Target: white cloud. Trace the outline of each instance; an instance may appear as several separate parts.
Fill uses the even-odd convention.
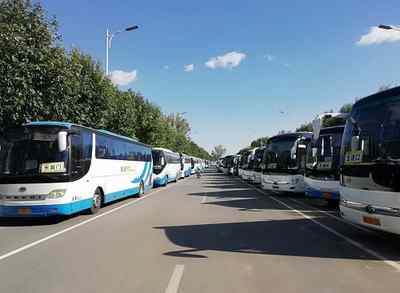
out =
[[[210,58],[205,64],[205,66],[212,69],[221,68],[233,68],[239,66],[242,61],[247,57],[247,55],[243,53],[234,51],[232,52],[227,53],[224,55]]]
[[[126,72],[121,70],[114,70],[116,71],[112,71],[110,77],[111,81],[116,85],[118,85],[123,86],[128,84],[137,80],[137,71],[135,70],[130,72]]]
[[[359,45],[366,45],[379,44],[387,42],[393,42],[400,41],[400,31],[393,30],[389,30],[381,29],[375,26],[370,28],[370,30],[367,34],[363,35],[357,43]]]
[[[189,65],[184,65],[184,71],[186,72],[190,72],[194,70],[194,64],[187,64]]]
[[[275,58],[275,56],[268,54],[267,54],[264,56],[265,60],[266,58],[268,62],[270,62],[274,60]]]

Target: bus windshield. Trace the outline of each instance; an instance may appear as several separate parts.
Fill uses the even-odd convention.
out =
[[[363,163],[392,162],[399,162],[400,158],[400,97],[387,97],[379,100],[379,102],[369,102],[354,107],[351,118],[347,122],[343,138],[342,161],[345,165],[351,165]]]
[[[339,128],[333,132],[329,133],[321,134],[317,140],[313,142],[307,147],[306,164],[306,169],[311,169],[323,171],[336,170],[339,166],[340,151],[342,134],[343,128]]]
[[[14,129],[5,132],[0,141],[0,178],[7,177],[30,177],[40,175],[49,175],[62,174],[67,172],[68,155],[67,151],[60,152],[58,149],[57,135],[61,128],[57,127],[22,127]]]
[[[297,164],[296,155],[296,149],[298,137],[294,136],[289,137],[280,137],[275,139],[271,139],[269,144],[264,154],[264,163],[267,170],[281,170],[296,169],[298,168]]]

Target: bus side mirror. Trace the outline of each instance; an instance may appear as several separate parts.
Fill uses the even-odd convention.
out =
[[[165,161],[164,157],[161,157],[161,164],[162,166],[165,165]]]
[[[58,144],[58,148],[59,152],[64,152],[67,148],[67,135],[68,135],[66,131],[61,131],[59,132],[58,133],[57,140]]]

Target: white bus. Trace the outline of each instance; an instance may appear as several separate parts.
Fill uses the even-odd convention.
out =
[[[347,121],[343,137],[341,152],[341,165],[340,208],[342,217],[350,221],[372,228],[400,234],[400,86],[392,89],[369,96],[358,101],[354,105],[350,117]]]
[[[297,132],[278,135],[269,139],[268,145],[264,153],[263,162],[262,189],[269,190],[290,192],[297,193],[304,193],[304,178],[303,174],[305,166],[305,154],[307,145],[311,139],[313,133],[307,132]]]
[[[337,205],[339,201],[339,179],[340,153],[342,138],[344,127],[348,114],[340,113],[324,113],[316,118],[313,122],[313,138],[311,142],[307,147],[306,158],[306,167],[304,176],[305,186],[305,194],[307,197],[326,200],[330,204]],[[324,123],[328,123],[329,127],[324,127]]]
[[[180,178],[182,178],[189,177],[191,174],[191,159],[188,155],[181,153],[180,155],[181,171]]]
[[[240,159],[238,169],[238,176],[243,179],[245,171],[248,167],[248,157],[250,153],[250,150],[248,149],[243,151],[240,154]]]
[[[27,124],[21,127],[4,131],[0,145],[0,215],[4,217],[67,215],[86,210],[96,213],[101,207],[105,203],[136,194],[143,194],[145,190],[152,187],[152,159],[150,147],[135,140],[105,131],[93,129],[69,123],[52,122],[35,122]]]
[[[234,164],[236,156],[237,155],[227,155],[229,156],[225,156],[222,160],[222,172],[227,175],[233,175],[234,173]]]
[[[266,147],[261,147],[257,149],[256,149],[252,163],[250,166],[250,168],[252,171],[249,181],[255,184],[261,184],[262,164],[263,157]]]
[[[253,176],[253,170],[254,156],[257,149],[258,148],[252,148],[254,149],[250,149],[247,153],[247,157],[245,159],[245,164],[244,164],[241,177],[242,177],[242,179],[247,181],[251,179]]]
[[[179,154],[167,149],[161,148],[153,148],[152,152],[154,169],[154,177],[153,181],[155,186],[165,186],[171,182],[176,182],[179,180],[181,173],[181,163]]]

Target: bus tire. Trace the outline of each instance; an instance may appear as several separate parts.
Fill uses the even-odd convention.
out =
[[[90,213],[92,214],[96,214],[100,209],[102,205],[103,199],[103,195],[100,189],[98,188],[97,188],[94,193],[93,196],[93,201],[92,205],[90,209]]]

